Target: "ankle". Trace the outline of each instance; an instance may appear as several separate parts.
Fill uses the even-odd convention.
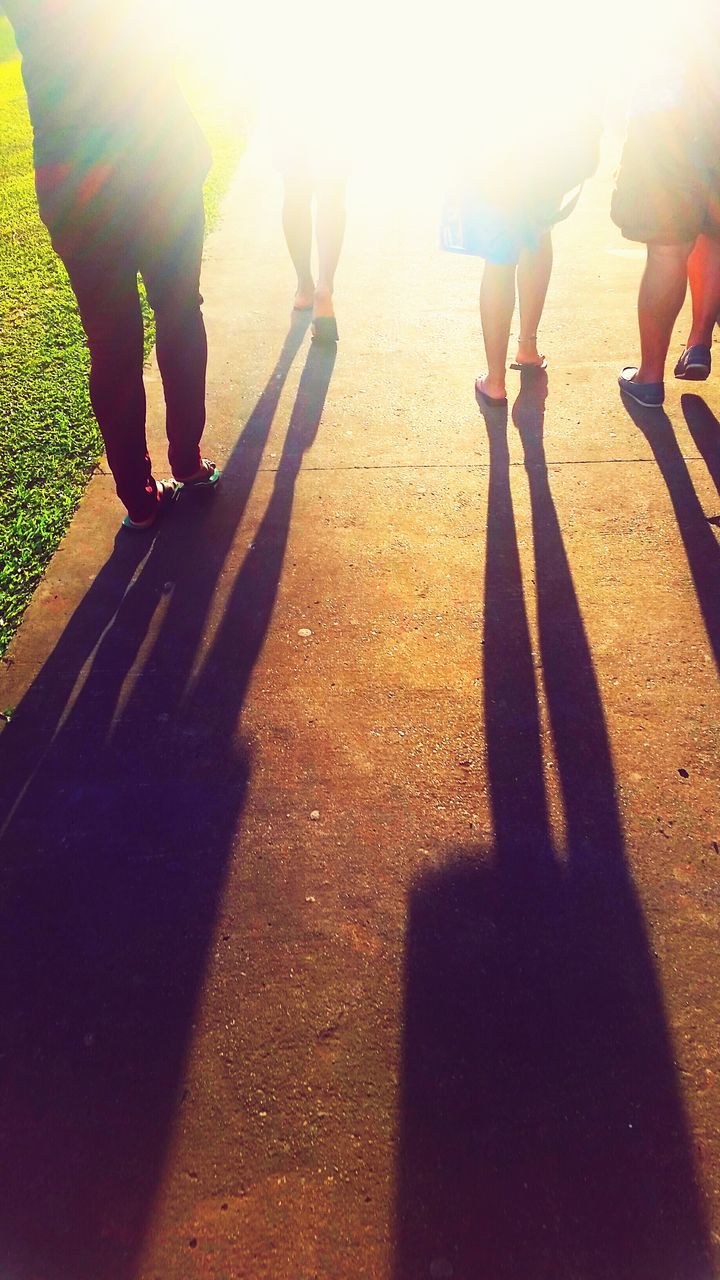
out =
[[[487,373],[477,381],[482,384],[482,390],[492,397],[497,398],[505,397],[506,393],[506,385],[504,373],[501,377],[500,375]]]
[[[636,373],[633,380],[640,384],[654,384],[663,383],[664,379],[664,365],[659,368],[655,366],[645,365],[641,364]]]
[[[326,287],[318,285],[315,289],[313,297],[313,313],[315,317],[319,318],[323,317],[330,318],[334,316],[333,298],[332,291]]]
[[[686,345],[687,349],[698,344],[709,348],[712,346],[712,340],[715,321],[713,320],[710,324],[702,327],[693,327],[688,337]]]
[[[198,467],[190,474],[183,476],[174,475],[174,479],[180,484],[190,484],[199,480],[208,472],[208,465],[206,461],[202,460]]]

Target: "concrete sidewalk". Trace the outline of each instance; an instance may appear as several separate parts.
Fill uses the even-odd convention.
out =
[[[154,539],[116,537],[121,513],[108,474],[97,475],[29,610],[0,674],[0,706],[16,709],[0,737],[0,797],[10,816],[2,836],[3,1081],[0,1272],[11,1280],[681,1280],[720,1277],[720,1013],[718,1009],[720,545],[720,382],[687,389],[668,380],[667,414],[626,413],[615,376],[636,355],[635,298],[643,257],[608,222],[609,174],[597,178],[556,236],[556,268],[541,339],[549,364],[548,393],[526,385],[504,426],[485,426],[472,394],[482,361],[477,314],[478,262],[438,254],[433,204],[402,179],[379,195],[357,175],[338,282],[338,356],[310,346],[303,322],[289,323],[293,280],[281,237],[276,178],[248,156],[208,246],[203,285],[211,354],[206,452],[224,467],[223,487],[209,504],[180,503]],[[154,458],[163,459],[161,390],[155,368],[148,373]]]

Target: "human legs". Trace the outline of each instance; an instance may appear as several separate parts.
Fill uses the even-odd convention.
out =
[[[720,310],[720,240],[702,233],[698,238],[688,258],[687,268],[692,300],[692,320],[690,332],[686,344],[688,348],[698,344],[710,347],[712,343],[713,332]]]
[[[204,216],[201,193],[197,192],[181,210],[169,214],[156,229],[148,221],[139,248],[139,265],[156,320],[156,353],[165,395],[169,461],[174,477],[179,480],[195,479],[201,467],[200,442],[206,421],[205,386],[207,359],[207,338],[201,310],[202,300],[199,289],[204,227]]]
[[[109,465],[115,480],[117,493],[133,521],[142,522],[152,515],[159,491],[152,474],[145,433],[145,393],[143,381],[143,327],[135,268],[127,262],[96,252],[86,257],[78,253],[64,261],[76,296],[91,356],[90,399],[104,440]]]
[[[311,175],[301,170],[284,173],[284,194],[282,214],[282,225],[289,253],[297,274],[297,288],[294,305],[298,309],[308,309],[312,306],[315,284],[312,272],[311,258],[312,244],[312,209],[313,187]]]
[[[659,244],[651,243],[647,245],[647,260],[638,295],[638,315],[641,351],[641,363],[633,379],[638,384],[663,383],[665,364],[674,325],[684,302],[687,286],[688,260],[693,247],[692,241],[676,244]]]
[[[553,265],[553,250],[551,234],[549,230],[540,235],[536,249],[522,249],[517,270],[517,283],[520,319],[520,332],[516,359],[517,363],[540,366],[543,362],[537,347],[537,332],[544,306]]]
[[[346,223],[345,192],[346,184],[344,178],[327,177],[318,182],[316,193],[317,204],[316,213],[316,233],[319,273],[313,301],[313,318],[334,316],[333,303],[334,280],[343,242]]]
[[[626,368],[620,376],[620,386],[632,397],[634,387],[645,387],[635,396],[641,403],[656,407],[662,404],[665,366],[672,331],[686,295],[689,259],[708,219],[709,190],[706,166],[700,163],[696,105],[692,96],[671,109],[642,114],[631,119],[612,201],[611,216],[626,239],[647,245],[647,258],[638,298],[641,359],[639,368]],[[699,269],[703,252],[700,246],[697,263]]]
[[[480,391],[496,400],[506,396],[505,380],[507,355],[512,320],[515,304],[515,288],[516,268],[514,264],[498,264],[486,260],[480,290],[480,317],[487,362],[487,375],[481,380]]]

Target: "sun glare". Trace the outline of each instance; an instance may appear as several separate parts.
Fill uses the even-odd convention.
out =
[[[230,100],[246,103],[257,117],[294,129],[320,131],[330,147],[346,149],[349,167],[372,160],[386,175],[404,167],[440,171],[460,155],[481,158],[506,138],[525,134],[533,147],[553,128],[553,120],[570,119],[593,103],[616,121],[644,78],[660,75],[674,47],[675,0],[605,0],[601,6],[570,0],[516,0],[511,4],[484,5],[475,0],[461,0],[448,6],[374,0],[318,0],[309,7],[294,0],[270,0],[254,7],[237,5],[236,0],[183,0],[173,11],[184,43],[207,83]]]

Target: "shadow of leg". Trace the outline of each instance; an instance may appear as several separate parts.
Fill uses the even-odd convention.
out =
[[[720,592],[717,587],[720,580],[720,549],[700,503],[686,464],[679,447],[670,421],[664,413],[648,412],[636,406],[629,409],[632,418],[647,439],[668,490],[684,547],[707,634],[716,663],[720,668]],[[701,438],[707,442],[707,423],[702,423]]]
[[[64,685],[48,685],[56,716],[52,745],[24,790],[3,841],[0,961],[4,980],[1,1080],[4,1174],[0,1174],[0,1230],[4,1266],[14,1280],[133,1280],[184,1089],[185,1060],[248,783],[251,762],[239,728],[247,687],[268,628],[282,570],[297,470],[317,431],[332,366],[323,355],[309,355],[260,543],[242,562],[227,610],[206,653],[205,626],[215,586],[243,512],[287,370],[301,340],[295,331],[280,369],[276,369],[230,460],[227,496],[202,511],[190,511],[162,530],[94,654],[88,675],[70,708],[61,710]],[[0,743],[11,751],[11,732]]]
[[[491,439],[484,635],[484,661],[488,780],[496,839],[492,849],[455,849],[445,866],[419,878],[409,894],[398,1174],[396,1280],[432,1276],[474,1280],[672,1280],[687,1276],[711,1280],[710,1244],[659,986],[625,853],[610,749],[597,680],[545,467],[542,438],[544,395],[516,402],[514,419],[523,440],[530,491],[542,679],[565,813],[568,847],[554,850],[547,815],[536,673],[524,602],[504,438]]]

